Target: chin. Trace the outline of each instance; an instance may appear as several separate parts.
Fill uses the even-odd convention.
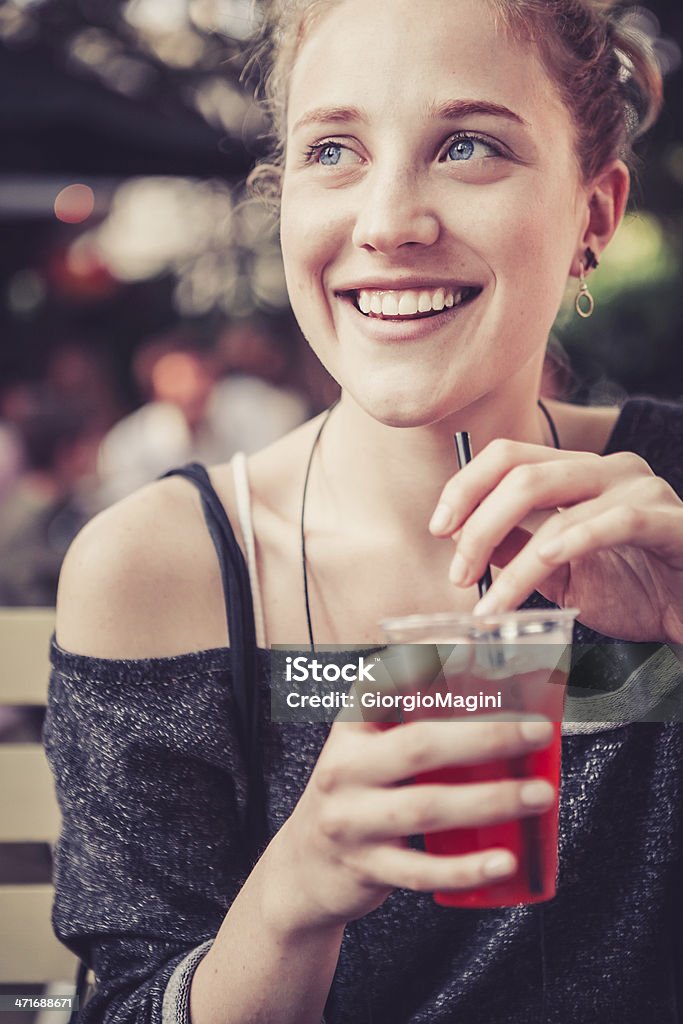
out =
[[[359,388],[344,388],[354,402],[367,414],[375,420],[387,426],[398,428],[414,428],[430,426],[438,422],[466,403],[458,401],[457,397],[438,395],[433,383],[431,387],[417,388],[414,383],[409,387],[392,387],[385,381],[376,388],[369,387],[366,382]]]

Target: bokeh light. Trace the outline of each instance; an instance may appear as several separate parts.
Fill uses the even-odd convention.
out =
[[[89,218],[93,212],[95,204],[95,198],[93,190],[85,184],[72,184],[62,189],[57,196],[54,203],[54,212],[57,219],[66,224],[80,224]]]

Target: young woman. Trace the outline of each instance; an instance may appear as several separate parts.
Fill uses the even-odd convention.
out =
[[[547,342],[568,279],[578,288],[595,268],[621,220],[628,194],[630,142],[655,116],[661,84],[645,50],[595,2],[522,0],[301,0],[284,3],[272,14],[271,106],[280,141],[281,236],[290,297],[301,328],[343,391],[337,406],[247,462],[211,468],[210,536],[196,489],[177,476],[151,485],[95,519],[74,543],[62,573],[47,742],[65,815],[57,862],[56,931],[96,971],[97,989],[83,1020],[216,1024],[372,1022],[674,1022],[681,1019],[681,818],[683,738],[678,724],[634,724],[564,737],[559,893],[543,910],[544,935],[534,906],[479,912],[438,908],[429,894],[437,889],[467,889],[514,871],[514,857],[502,848],[464,857],[433,857],[408,842],[417,833],[532,815],[550,806],[553,788],[537,780],[438,787],[410,784],[415,771],[548,744],[550,727],[470,721],[457,735],[422,721],[385,732],[372,723],[287,727],[268,722],[269,647],[274,644],[381,644],[380,618],[403,613],[561,605],[582,609],[576,639],[683,643],[683,411],[642,399],[617,411],[537,401]],[[225,511],[247,556],[259,651],[226,634],[222,583],[213,542],[230,547]],[[239,721],[242,665],[255,668],[266,807],[266,850],[254,865],[245,828],[254,775]],[[454,473],[453,432],[470,430],[476,458]],[[475,583],[488,561],[494,562],[494,586],[479,604]],[[228,599],[249,611],[248,592],[233,587]]]

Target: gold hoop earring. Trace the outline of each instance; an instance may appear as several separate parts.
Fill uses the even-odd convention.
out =
[[[575,308],[579,316],[585,319],[591,317],[595,308],[595,302],[585,277],[585,272],[583,263],[581,260],[579,266],[580,283],[579,290],[575,300]]]

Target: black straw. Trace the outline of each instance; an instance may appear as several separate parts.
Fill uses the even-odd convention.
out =
[[[454,434],[454,440],[459,468],[461,469],[470,462],[472,461],[472,452],[469,432],[465,431],[459,431]],[[484,573],[477,583],[480,600],[492,586],[492,578],[490,566],[488,564]]]

